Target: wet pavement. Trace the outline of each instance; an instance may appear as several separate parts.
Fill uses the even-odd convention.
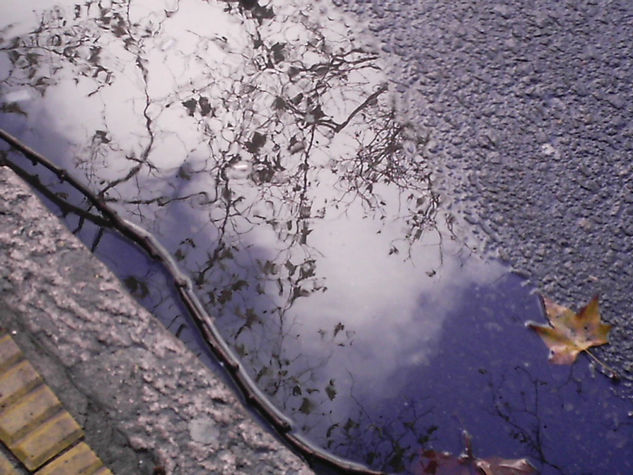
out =
[[[2,221],[0,228],[0,322],[73,417],[84,429],[86,442],[115,474],[152,474],[158,466],[172,474],[211,473],[234,473],[303,474],[312,473],[301,460],[272,436],[248,413],[223,380],[206,367],[159,323],[130,297],[122,285],[59,221],[47,211],[29,189],[5,167],[0,167],[0,214]]]
[[[334,2],[354,12],[364,21],[391,61],[389,74],[402,94],[402,105],[411,119],[429,130],[439,183],[453,208],[482,243],[478,246],[529,275],[534,285],[558,301],[577,306],[600,293],[608,320],[616,325],[610,346],[600,349],[625,375],[623,393],[633,395],[631,382],[633,354],[633,298],[631,293],[633,246],[633,170],[630,163],[633,150],[632,52],[633,6],[628,1],[535,2],[409,1],[406,8],[396,1],[374,2],[338,0]]]
[[[0,125],[71,173],[123,217],[151,232],[173,257],[240,364],[263,393],[291,422],[291,432],[330,452],[379,470],[417,472],[423,449],[462,451],[467,429],[479,456],[526,457],[543,473],[626,473],[632,441],[630,330],[630,280],[623,269],[630,260],[627,151],[631,140],[626,71],[629,7],[614,1],[609,8],[538,5],[531,9],[483,6],[477,2],[343,3],[368,23],[368,29],[324,4],[269,2],[248,10],[239,2],[163,2],[161,11],[144,2],[87,2],[33,13],[16,9],[3,35]],[[116,273],[128,289],[208,365],[219,367],[162,269],[119,236],[97,216],[92,203],[62,180],[5,146],[4,157],[45,184],[48,204],[65,218],[67,225]],[[585,359],[571,367],[552,366],[540,338],[524,328],[524,321],[545,319],[536,290],[576,308],[599,291],[606,320],[615,324],[611,345],[597,351],[619,372],[623,383],[616,387]],[[604,38],[619,46],[605,51]]]

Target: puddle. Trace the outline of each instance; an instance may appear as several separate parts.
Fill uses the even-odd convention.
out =
[[[476,456],[527,457],[543,473],[627,473],[633,428],[629,405],[615,396],[613,385],[583,361],[569,368],[549,365],[541,339],[524,328],[524,320],[545,320],[538,299],[524,282],[498,263],[480,260],[465,246],[434,189],[426,148],[428,132],[398,121],[382,76],[380,58],[357,43],[355,29],[334,11],[292,2],[271,2],[247,11],[236,2],[131,1],[89,2],[76,5],[69,1],[51,10],[44,1],[36,14],[11,1],[2,31],[0,126],[69,171],[126,218],[154,234],[193,282],[196,294],[247,371],[277,408],[294,421],[294,431],[334,454],[384,471],[421,473],[420,451],[431,448],[459,454],[464,448],[462,429],[471,433]],[[68,213],[67,224],[121,277],[127,288],[212,366],[209,354],[161,269],[141,254],[128,255],[122,238]],[[58,195],[89,210],[79,195],[9,151],[6,157],[35,173]]]

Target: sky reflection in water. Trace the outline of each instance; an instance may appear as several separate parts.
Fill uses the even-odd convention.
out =
[[[225,336],[263,390],[312,440],[340,455],[389,471],[416,471],[421,446],[460,453],[462,428],[471,432],[477,456],[529,457],[544,473],[578,473],[588,469],[603,473],[624,473],[631,446],[631,418],[604,376],[593,376],[584,361],[571,368],[550,366],[541,340],[523,327],[524,320],[544,318],[539,302],[522,281],[497,263],[480,261],[461,241],[434,191],[424,153],[425,133],[397,120],[384,85],[379,57],[356,42],[354,28],[334,12],[291,2],[272,2],[253,12],[240,11],[235,2],[171,2],[125,1],[75,3],[39,2],[36,16],[21,2],[4,2],[0,58],[0,125],[79,176],[126,217],[156,234],[194,281],[198,293]],[[169,303],[156,275],[111,261],[130,289],[172,326],[180,307]],[[102,241],[105,256],[116,254],[117,240]],[[192,332],[177,330],[194,344]]]

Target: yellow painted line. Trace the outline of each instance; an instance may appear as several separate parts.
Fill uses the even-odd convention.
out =
[[[102,462],[90,448],[86,443],[82,442],[50,463],[40,470],[36,472],[36,475],[55,475],[78,474],[94,475],[95,474],[111,474],[112,472],[103,466]]]
[[[5,454],[0,451],[0,474],[5,475],[16,475],[19,473],[11,462],[6,456]]]
[[[13,454],[30,471],[38,470],[37,475],[73,475],[77,474],[94,475],[112,475],[110,471],[85,442],[80,441],[84,435],[83,430],[74,419],[62,406],[59,400],[24,356],[9,335],[0,335],[0,439]],[[0,475],[18,473],[8,458],[0,451]]]
[[[61,403],[48,386],[42,384],[15,402],[0,414],[0,438],[4,443],[8,445],[12,444],[45,420],[52,416],[53,414],[62,410]]]
[[[32,389],[42,383],[42,379],[29,362],[24,360],[11,367],[0,376],[0,410],[4,409],[20,397],[24,395]]]
[[[13,341],[9,335],[5,335],[0,338],[0,372],[4,372],[6,369],[14,364],[23,357],[22,353],[18,347]]]
[[[63,411],[48,420],[14,444],[9,446],[10,449],[30,471],[38,468],[47,461],[55,456],[76,442],[83,436],[83,432],[81,428],[67,411]]]

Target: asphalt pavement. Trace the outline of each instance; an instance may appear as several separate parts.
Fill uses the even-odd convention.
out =
[[[7,168],[0,167],[0,324],[59,398],[65,408],[85,431],[85,441],[115,474],[144,474],[159,473],[182,474],[301,474],[312,473],[306,464],[259,424],[217,374],[204,365],[156,319],[137,304],[110,271],[55,217],[41,203],[27,186]]]
[[[527,2],[431,0],[392,1],[333,0],[366,21],[368,35],[377,38],[390,64],[389,74],[409,118],[427,131],[431,140],[427,152],[444,199],[480,253],[499,258],[529,277],[536,287],[560,303],[577,308],[599,293],[605,320],[615,325],[610,343],[597,351],[623,378],[618,390],[623,397],[633,397],[633,84],[633,4],[625,0],[568,1],[538,0]],[[128,296],[116,279],[5,170],[0,168],[0,319],[85,430],[90,445],[115,473],[150,473],[159,465],[175,473],[304,473],[305,465],[251,419],[228,388]]]
[[[516,2],[465,0],[440,0],[386,1],[333,0],[365,21],[368,33],[378,39],[385,56],[392,58],[389,76],[402,96],[402,105],[411,120],[425,128],[431,140],[427,155],[435,168],[436,182],[465,232],[473,232],[472,244],[483,254],[506,261],[518,271],[526,274],[540,291],[563,304],[578,309],[598,293],[604,318],[614,325],[610,344],[597,351],[618,370],[623,380],[619,390],[623,397],[633,397],[633,90],[633,3],[626,0],[594,0],[572,1],[541,0]]]

